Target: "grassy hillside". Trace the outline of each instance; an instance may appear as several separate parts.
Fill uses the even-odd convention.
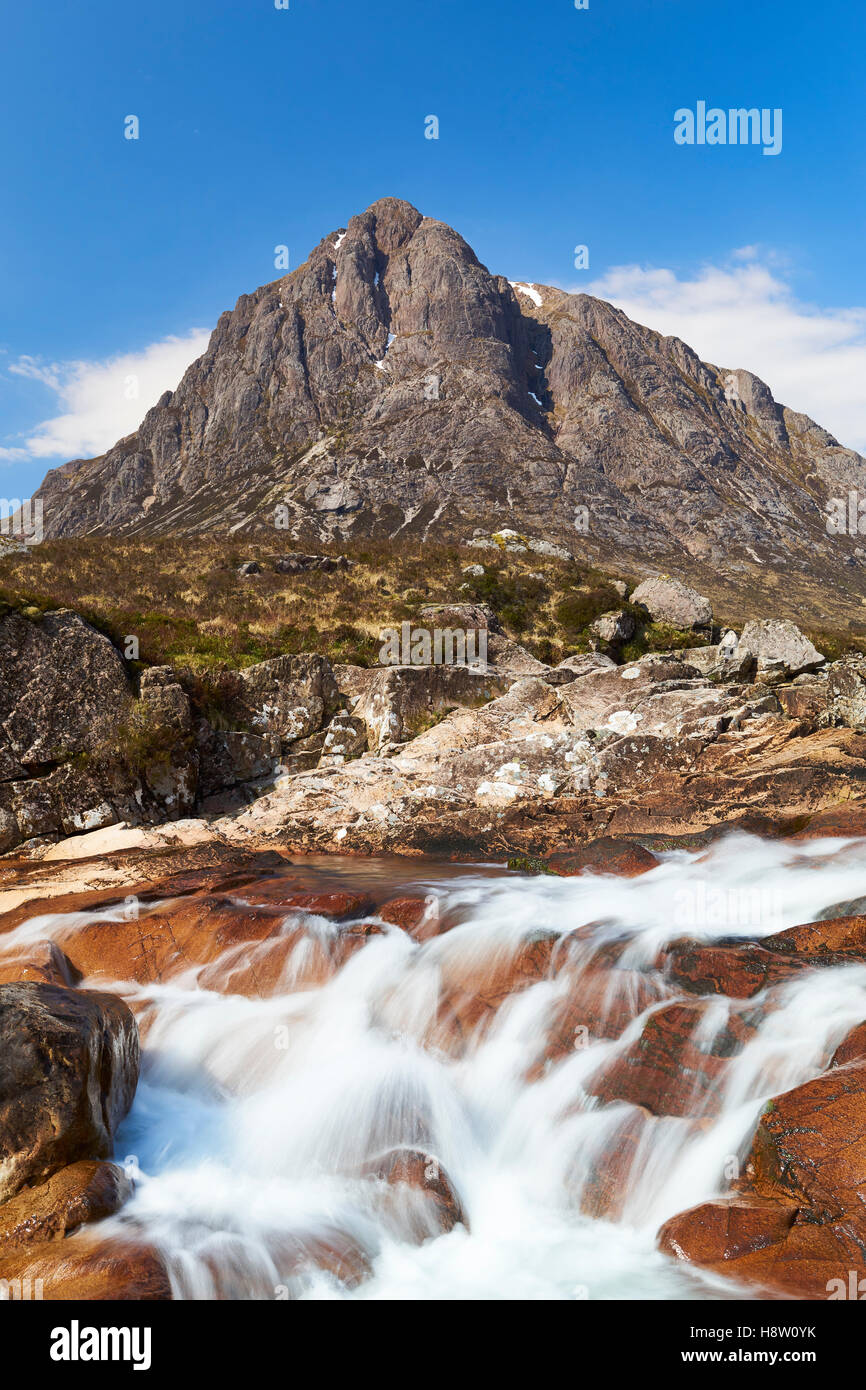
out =
[[[192,671],[244,666],[283,653],[319,651],[334,661],[376,665],[382,628],[413,620],[424,603],[477,600],[494,608],[508,634],[550,664],[589,647],[588,625],[601,613],[623,605],[608,576],[586,564],[540,556],[419,542],[347,544],[342,552],[356,563],[349,571],[277,574],[273,563],[289,546],[211,535],[159,539],[82,538],[47,542],[24,553],[0,553],[0,609],[14,607],[36,621],[42,612],[57,607],[73,608],[111,637],[122,651],[129,636],[138,638],[140,659],[147,664],[166,662]],[[682,645],[685,635],[649,624],[624,653],[631,658],[646,650]],[[828,655],[862,647],[863,638],[849,631],[824,632],[810,628],[810,635]],[[776,615],[777,610],[758,596],[744,611],[723,610],[716,618],[737,625],[751,617]],[[238,575],[239,565],[252,558],[260,563],[263,573],[248,577]],[[484,566],[480,577],[463,572],[472,565]]]

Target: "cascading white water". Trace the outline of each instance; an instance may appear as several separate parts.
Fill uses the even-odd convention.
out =
[[[135,1104],[118,1137],[117,1152],[137,1178],[135,1196],[103,1229],[140,1232],[164,1253],[177,1298],[726,1298],[739,1296],[732,1284],[673,1263],[654,1248],[658,1226],[671,1215],[726,1189],[730,1163],[742,1158],[765,1100],[818,1074],[848,1030],[866,1018],[866,965],[812,969],[748,1002],[715,997],[696,1022],[694,1039],[706,1041],[745,1007],[760,1021],[749,1042],[724,1065],[719,1112],[655,1118],[622,1100],[602,1106],[585,1089],[640,1034],[650,1012],[685,996],[652,970],[659,948],[676,937],[757,938],[817,917],[830,906],[858,897],[866,887],[866,841],[825,840],[796,845],[731,835],[708,851],[667,853],[659,867],[636,879],[531,877],[471,868],[415,881],[457,925],[420,945],[396,926],[372,937],[325,982],[312,986],[305,972],[311,949],[324,948],[340,929],[321,918],[290,914],[285,928],[303,928],[273,998],[254,999],[202,989],[196,970],[158,985],[115,984],[137,1009],[144,1029],[144,1068]],[[598,952],[625,938],[609,988],[634,994],[639,977],[651,993],[619,1038],[586,1039],[543,1063],[553,1018],[565,995],[577,996]],[[551,934],[561,937],[569,967],[509,995],[474,1034],[465,1026],[458,1046],[442,1023],[442,998],[483,989],[526,945]],[[439,1234],[425,1194],[369,1177],[369,1161],[394,1148],[423,1151],[450,1180],[470,1224]],[[614,1219],[594,1219],[580,1211],[588,1176],[636,1123],[639,1128]],[[71,939],[84,917],[36,918],[3,939],[4,954],[38,938]],[[322,1267],[321,1250],[338,1251],[357,1273],[347,1284]]]

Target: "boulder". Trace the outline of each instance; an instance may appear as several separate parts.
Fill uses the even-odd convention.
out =
[[[634,634],[636,629],[635,618],[626,610],[617,610],[603,614],[590,625],[590,631],[603,642],[615,645],[629,641]]]
[[[866,1182],[866,1064],[853,1048],[851,1060],[770,1101],[760,1117],[745,1168],[741,1192],[697,1206],[670,1219],[659,1232],[660,1247],[671,1254],[740,1280],[753,1282],[788,1296],[815,1299],[861,1297],[858,1286],[866,1273],[866,1224],[861,1196]]]
[[[434,1156],[421,1150],[409,1148],[396,1148],[364,1165],[364,1175],[396,1187],[403,1185],[424,1196],[425,1200],[421,1213],[416,1209],[407,1213],[416,1239],[421,1240],[430,1236],[446,1233],[459,1224],[469,1228],[467,1215],[451,1181]],[[418,1215],[422,1216],[421,1222],[411,1220]]]
[[[568,671],[574,674],[575,678],[604,671],[616,670],[616,664],[611,658],[600,653],[588,653],[586,654],[577,654],[564,659],[555,669]]]
[[[100,1237],[94,1229],[73,1233],[62,1241],[52,1240],[0,1254],[0,1282],[39,1289],[44,1301],[80,1302],[85,1301],[166,1301],[172,1298],[171,1284],[163,1259],[153,1247],[132,1238]]]
[[[698,995],[716,994],[739,999],[750,998],[772,985],[784,982],[812,965],[811,960],[767,949],[765,942],[722,943],[698,941],[685,938],[671,943],[662,954],[659,963],[667,979],[679,989]]]
[[[823,1218],[835,1219],[846,1216],[855,1221],[866,1239],[862,1194],[866,1184],[866,1062],[853,1062],[848,1065],[835,1067],[814,1079],[770,1101],[759,1118],[746,1169],[746,1176],[759,1191],[782,1194]]]
[[[328,573],[348,570],[356,562],[349,560],[345,555],[331,556],[293,552],[277,559],[274,565],[275,571],[279,573],[295,574],[313,571]]]
[[[378,915],[385,922],[398,926],[417,941],[422,942],[441,934],[447,927],[439,907],[439,900],[435,896],[421,897],[406,895],[390,900],[378,908]]]
[[[13,1196],[25,1185],[41,1182],[61,1168],[83,1158],[103,1158],[110,1154],[114,1129],[130,1108],[138,1079],[139,1045],[137,1025],[126,1003],[112,995],[83,992],[41,983],[14,983],[0,986],[0,1201]]]
[[[588,844],[578,847],[573,850],[558,851],[546,857],[545,863],[549,870],[562,876],[572,876],[589,873],[631,878],[643,874],[656,867],[660,861],[654,854],[638,843],[602,836]]]
[[[652,620],[683,630],[708,628],[712,625],[713,613],[710,601],[677,579],[659,576],[645,580],[634,591],[630,600],[633,604],[645,608]]]
[[[763,938],[762,945],[766,950],[796,954],[810,958],[810,963],[821,963],[822,959],[832,957],[833,963],[839,963],[839,956],[852,956],[859,959],[866,959],[866,915],[859,915],[825,918],[796,926]]]
[[[494,667],[496,675],[506,675],[514,679],[528,675],[540,675],[551,674],[549,667],[534,657],[521,645],[499,633],[491,632],[487,639],[487,663]]]
[[[758,674],[779,672],[789,675],[795,675],[818,668],[824,664],[825,658],[792,621],[778,619],[751,620],[745,626],[737,647],[737,655],[747,655],[757,659]]]
[[[814,728],[827,722],[829,699],[828,682],[818,680],[800,684],[802,678],[798,677],[796,683],[778,686],[775,693],[782,707],[789,718],[799,720]],[[833,722],[845,724],[850,722],[846,719],[841,718]]]
[[[419,619],[430,627],[442,630],[455,629],[467,632],[484,630],[501,634],[502,628],[493,610],[485,605],[477,603],[452,602],[439,604],[428,604],[419,609]]]
[[[5,951],[0,957],[0,984],[29,981],[73,988],[80,982],[80,975],[55,942],[46,940],[21,945],[18,950],[11,953]]]
[[[733,1279],[790,1298],[825,1300],[831,1297],[862,1297],[856,1285],[866,1270],[860,1238],[847,1222],[822,1221],[793,1202],[747,1192],[705,1202],[668,1220],[659,1231],[659,1248],[679,1260],[686,1260]],[[855,1292],[850,1292],[851,1274]]]
[[[190,699],[180,684],[172,667],[168,666],[146,668],[142,673],[140,681],[140,697],[143,706],[153,724],[176,731],[181,736],[190,732],[192,725]]]
[[[82,1225],[101,1220],[119,1209],[132,1193],[132,1183],[121,1167],[114,1163],[95,1160],[81,1160],[57,1171],[39,1186],[25,1188],[0,1206],[0,1256],[5,1257],[14,1249],[62,1239]]]
[[[118,802],[123,803],[124,793],[130,791],[118,775],[105,768],[97,775],[73,763],[66,763],[55,769],[47,778],[41,779],[41,792],[49,798],[60,828],[65,835],[74,835],[106,827],[123,818]],[[130,816],[134,815],[130,804]]]

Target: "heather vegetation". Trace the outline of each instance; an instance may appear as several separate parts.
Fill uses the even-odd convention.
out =
[[[7,553],[0,558],[0,613],[11,606],[36,621],[44,611],[69,607],[106,634],[125,655],[128,638],[137,638],[139,662],[147,665],[168,663],[200,678],[200,704],[208,704],[216,672],[242,668],[281,654],[318,652],[337,664],[377,665],[382,629],[417,619],[425,604],[459,601],[483,603],[495,613],[504,631],[542,661],[552,664],[594,645],[589,625],[602,613],[625,608],[639,621],[637,634],[622,650],[626,660],[648,651],[694,645],[695,635],[645,621],[646,615],[623,600],[609,576],[587,563],[544,556],[418,541],[346,543],[340,550],[353,562],[348,569],[281,574],[275,564],[289,547],[260,539],[246,540],[208,534],[154,539],[80,538],[50,540],[25,552]],[[849,649],[853,641],[843,633],[811,633],[830,657]],[[736,624],[761,611],[760,595],[748,612],[718,614],[719,622]],[[254,558],[261,573],[242,576],[240,567]]]

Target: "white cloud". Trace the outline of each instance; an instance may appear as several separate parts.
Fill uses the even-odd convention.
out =
[[[78,361],[47,364],[25,355],[7,368],[11,374],[40,382],[55,394],[62,412],[36,425],[19,443],[0,448],[0,458],[13,462],[27,459],[48,458],[65,460],[102,454],[120,438],[135,431],[145,414],[166,390],[175,389],[188,365],[204,352],[209,338],[209,330],[194,328],[184,336],[170,336],[137,352],[128,352],[102,362]]]
[[[866,308],[819,308],[798,299],[785,279],[785,263],[765,248],[750,246],[733,251],[729,265],[704,267],[692,278],[679,278],[671,269],[617,266],[587,288],[589,293],[613,302],[635,320],[665,334],[679,336],[705,360],[723,368],[746,368],[765,380],[779,402],[812,417],[847,446],[864,451],[866,443]]]

